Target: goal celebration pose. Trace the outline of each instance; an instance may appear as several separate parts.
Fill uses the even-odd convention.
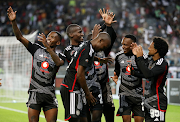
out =
[[[9,7],[7,11],[7,12],[9,19],[12,23],[12,27],[15,35],[17,39],[18,40],[24,45],[31,54],[33,56],[33,60],[32,73],[30,85],[28,92],[29,94],[29,98],[27,103],[28,109],[28,114],[29,122],[38,122],[39,120],[39,115],[42,107],[45,115],[45,117],[47,122],[54,122],[57,120],[58,106],[58,102],[55,95],[55,89],[53,85],[56,74],[60,66],[64,64],[64,55],[60,53],[58,55],[55,53],[55,49],[57,45],[60,45],[60,42],[62,38],[60,34],[56,31],[51,31],[48,35],[46,40],[46,38],[44,34],[39,34],[38,39],[38,41],[40,41],[43,43],[44,47],[43,47],[38,44],[37,43],[33,44],[25,38],[22,35],[18,27],[17,28],[16,17],[16,10],[15,13],[11,7]]]

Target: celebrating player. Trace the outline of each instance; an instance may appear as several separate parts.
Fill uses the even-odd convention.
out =
[[[142,74],[139,73],[134,70],[131,71],[131,74],[135,76],[141,77],[145,77],[146,78],[145,89],[144,95],[145,95],[144,105],[145,107],[145,121],[148,122],[165,122],[165,115],[167,107],[167,98],[165,94],[164,95],[164,90],[163,88],[165,84],[167,78],[168,68],[169,67],[167,62],[164,57],[168,51],[168,45],[164,38],[158,37],[154,37],[148,49],[149,51],[148,55],[152,57],[149,60],[148,58],[144,59],[143,56],[143,50],[141,46],[137,46],[137,44],[132,44],[134,56],[135,54],[137,58],[136,61],[136,63]]]
[[[56,74],[60,66],[64,64],[64,60],[63,62],[64,56],[61,54],[57,55],[55,52],[56,45],[60,45],[60,42],[62,38],[60,34],[56,31],[52,31],[48,34],[47,39],[43,33],[38,35],[38,41],[40,41],[43,43],[44,47],[43,47],[38,44],[33,44],[25,38],[22,35],[18,27],[17,28],[16,17],[16,10],[15,13],[11,7],[9,7],[7,11],[8,16],[10,21],[11,21],[13,30],[16,37],[27,49],[31,54],[33,57],[32,75],[30,85],[28,92],[29,94],[29,98],[27,103],[28,109],[28,114],[29,122],[38,122],[39,120],[39,115],[42,107],[45,115],[45,117],[47,122],[54,122],[57,120],[58,106],[58,102],[55,95],[55,89],[53,85]]]
[[[137,77],[135,77],[130,74],[130,70],[129,65],[131,64],[137,71],[137,66],[135,62],[135,55],[133,55],[131,48],[131,46],[132,42],[136,42],[136,37],[132,35],[127,35],[123,38],[122,43],[122,45],[123,51],[117,53],[115,60],[115,66],[114,75],[112,78],[116,83],[118,80],[119,75],[121,72],[121,83],[119,89],[119,108],[117,114],[117,116],[122,116],[123,120],[123,122],[130,122],[131,120],[131,112],[133,112],[134,116],[135,122],[143,122],[144,118],[144,113],[142,103],[142,97],[143,99],[142,92],[142,79]]]

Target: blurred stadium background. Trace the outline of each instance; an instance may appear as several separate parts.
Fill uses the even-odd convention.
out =
[[[166,38],[169,44],[169,51],[166,57],[169,63],[170,67],[168,78],[172,78],[178,83],[173,87],[168,87],[170,91],[168,95],[174,95],[180,102],[180,84],[179,86],[180,76],[180,0],[1,0],[0,3],[0,77],[2,86],[0,88],[0,103],[5,102],[22,102],[27,101],[27,94],[31,73],[31,56],[22,45],[14,36],[10,21],[9,21],[6,13],[8,7],[11,6],[17,13],[16,20],[21,31],[31,42],[37,42],[36,33],[45,33],[46,35],[52,30],[59,31],[64,37],[60,45],[57,49],[57,51],[62,52],[67,45],[69,45],[69,40],[65,32],[67,26],[72,23],[79,24],[82,28],[86,37],[91,31],[95,24],[99,23],[102,24],[102,19],[99,13],[99,9],[104,8],[116,14],[115,19],[117,23],[112,24],[117,34],[117,39],[109,55],[115,58],[115,54],[121,50],[121,39],[127,34],[132,34],[136,36],[138,40],[138,44],[142,45],[145,52],[148,52],[147,49],[154,35],[155,36],[160,36]],[[58,90],[61,82],[62,82],[66,69],[67,63],[58,70],[55,86]],[[120,82],[116,85],[111,81],[112,90],[115,95],[117,99],[118,89]],[[113,75],[114,63],[109,66],[109,72],[110,76]]]

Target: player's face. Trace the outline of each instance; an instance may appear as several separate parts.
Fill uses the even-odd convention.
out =
[[[154,42],[151,42],[151,43],[148,49],[149,50],[148,55],[151,56],[152,56],[157,53],[157,49],[154,48]]]
[[[124,38],[121,43],[122,44],[122,48],[125,54],[126,53],[127,53],[131,51],[131,47],[130,49],[132,42],[133,41],[129,38]]]
[[[60,44],[59,37],[57,33],[55,32],[50,32],[47,37],[47,42],[51,48],[52,47],[53,47]]]
[[[73,37],[73,39],[77,42],[82,42],[83,40],[84,33],[83,32],[81,28],[81,27],[78,26],[74,28]]]

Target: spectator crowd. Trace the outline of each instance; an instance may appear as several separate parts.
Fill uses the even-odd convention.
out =
[[[116,14],[115,19],[117,23],[113,25],[115,30],[117,34],[117,39],[114,45],[110,54],[113,58],[117,52],[121,50],[121,41],[123,37],[127,34],[132,34],[136,36],[138,40],[138,44],[142,45],[145,51],[154,36],[160,36],[166,38],[170,46],[167,56],[168,61],[171,66],[180,66],[180,35],[180,0],[110,0],[112,1],[106,0],[45,0],[41,1],[35,0],[30,0],[26,1],[18,0],[9,2],[8,1],[0,1],[0,36],[13,36],[13,31],[10,23],[7,16],[6,12],[8,7],[11,6],[17,11],[17,18],[16,20],[20,29],[23,34],[28,34],[38,30],[43,33],[48,34],[52,30],[58,31],[62,34],[64,38],[59,49],[62,51],[69,44],[69,40],[65,32],[68,25],[72,23],[76,23],[80,25],[84,31],[85,37],[89,34],[95,24],[102,23],[101,17],[99,13],[99,9],[102,8],[108,9]]]

